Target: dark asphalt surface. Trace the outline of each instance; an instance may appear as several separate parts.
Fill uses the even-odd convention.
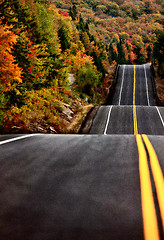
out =
[[[134,80],[134,66],[120,66],[116,90],[112,106],[100,106],[91,126],[90,135],[54,135],[48,134],[30,135],[0,135],[0,239],[5,240],[124,240],[144,240],[143,233],[143,228],[139,171],[139,157],[134,128],[133,84]],[[136,89],[135,93],[137,126],[139,134],[147,134],[156,152],[162,170],[164,173],[164,111],[162,107],[156,107],[152,92],[150,66],[146,64],[144,71],[144,66],[136,66]],[[160,219],[155,187],[153,183],[152,189],[159,223],[160,234],[162,239]],[[147,89],[145,80],[145,70],[147,79]],[[124,70],[124,82],[121,82]]]
[[[135,239],[143,240],[142,218],[141,209],[139,181],[138,154],[136,145],[135,136],[130,136],[76,135],[64,135],[60,136],[50,135],[39,135],[9,143],[0,146],[1,151],[0,162],[0,227],[0,238],[6,240],[48,240],[53,239],[86,240]],[[164,139],[157,139],[161,145],[164,144]]]
[[[117,81],[117,83],[113,100],[112,105],[133,105],[133,78],[134,76],[133,67],[131,64],[128,68],[126,65],[122,66],[124,65],[120,66],[119,73]],[[123,69],[125,66],[124,73],[123,75]],[[120,103],[119,100],[120,96],[121,98]],[[122,90],[121,92],[121,88],[122,86]]]
[[[105,128],[107,127],[106,134],[134,134],[133,98],[134,96],[133,90],[134,90],[134,65],[120,65],[119,72],[115,92],[113,100],[111,106],[100,106],[94,119],[91,128],[89,132],[91,134],[104,134]],[[135,78],[136,82],[135,87],[135,97],[136,113],[138,132],[139,134],[160,135],[164,135],[164,107],[156,107],[153,93],[151,77],[150,64],[143,65],[135,65]],[[109,119],[107,118],[111,107],[111,111]]]
[[[133,94],[134,74],[134,66],[132,65],[121,65],[119,69],[119,72],[114,97],[112,103],[112,105],[133,105]],[[135,104],[138,105],[142,105],[146,106],[148,105],[147,92],[148,91],[149,102],[151,106],[155,106],[155,102],[153,94],[152,85],[151,79],[150,64],[146,64],[145,66],[145,70],[144,69],[144,65],[138,65],[135,66],[136,76],[136,100]],[[146,79],[145,77],[145,73],[146,71]],[[147,88],[146,85],[146,80],[147,82]],[[120,97],[120,102],[119,100]]]
[[[141,206],[138,159],[138,154],[135,136],[131,135],[37,135],[1,145],[0,166],[0,238],[4,240],[66,240],[109,240],[113,239],[122,240],[143,240],[143,234],[142,217]],[[161,136],[149,136],[150,139],[157,153],[162,170],[164,170],[164,163],[163,159],[164,153],[164,138]]]
[[[114,106],[113,104],[112,108],[108,125],[107,130],[107,134],[134,134],[133,108],[133,106]],[[149,107],[147,106],[136,106],[137,121],[138,127],[138,133],[140,134],[157,135],[164,135],[164,127],[156,107],[154,106]],[[107,123],[108,114],[111,107],[112,106],[101,106],[98,111],[96,117],[94,118],[90,132],[90,134],[104,134],[105,127]],[[164,119],[164,108],[162,107],[157,107],[160,112],[162,119]]]

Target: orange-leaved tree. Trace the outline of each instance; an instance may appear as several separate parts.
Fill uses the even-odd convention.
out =
[[[15,61],[15,59],[13,55],[12,54],[12,46],[16,43],[17,39],[17,37],[12,31],[12,26],[3,25],[2,22],[2,18],[0,18],[0,80],[1,90],[2,92],[10,90],[15,82],[21,83],[22,82],[21,75],[21,69]]]

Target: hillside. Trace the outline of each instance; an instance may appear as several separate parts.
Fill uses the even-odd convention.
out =
[[[104,97],[104,78],[107,71],[107,55],[104,45],[94,38],[90,31],[86,22],[80,17],[74,21],[67,12],[59,11],[53,4],[49,4],[43,1],[24,0],[8,1],[0,1],[2,11],[0,15],[0,29],[1,33],[0,38],[1,80],[0,89],[1,93],[0,100],[0,127],[2,133],[25,132],[65,132],[74,115],[80,111],[83,117],[83,109],[86,105],[103,101]],[[71,83],[71,75],[73,79]]]
[[[76,6],[77,12],[80,12],[89,25],[91,30],[96,36],[99,40],[100,39],[107,44],[107,50],[110,62],[114,60],[120,63],[126,63],[124,62],[134,63],[143,63],[151,60],[151,54],[153,50],[153,43],[159,33],[163,31],[164,17],[164,4],[162,0],[146,0],[142,1],[138,0],[117,0],[113,1],[103,0],[95,0],[89,1],[74,1],[74,5]],[[50,2],[53,2],[56,6],[56,7],[69,12],[72,1],[66,1],[54,0]]]

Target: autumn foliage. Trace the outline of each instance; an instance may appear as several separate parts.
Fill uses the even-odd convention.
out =
[[[85,86],[93,84],[89,89],[93,89],[101,85],[103,81],[102,77],[106,71],[103,67],[103,61],[107,59],[107,55],[101,55],[102,50],[98,41],[94,40],[94,36],[90,33],[89,27],[81,15],[78,19],[78,14],[74,5],[72,11],[74,15],[74,22],[68,11],[62,11],[46,1],[22,0],[1,0],[0,6],[3,10],[0,14],[0,87],[1,94],[0,99],[0,132],[35,132],[41,124],[40,129],[45,128],[49,124],[57,131],[62,131],[64,124],[62,112],[62,107],[63,103],[76,105],[78,109],[77,99],[83,91],[84,97],[89,94],[88,98],[92,101],[93,97],[93,91],[87,91]],[[71,72],[76,78],[74,85],[74,89],[70,89],[68,77]],[[84,77],[84,82],[80,82],[83,75]],[[92,79],[91,75],[95,76]]]
[[[55,0],[51,1],[43,0],[0,0],[0,48],[0,132],[36,132],[43,128],[53,127],[54,131],[61,132],[68,119],[64,119],[62,109],[63,103],[68,104],[72,108],[78,109],[78,100],[81,96],[81,100],[84,104],[87,98],[89,102],[99,103],[101,100],[101,90],[104,85],[104,80],[109,70],[109,64],[113,65],[131,63],[139,64],[152,61],[156,62],[160,65],[159,73],[163,67],[163,32],[163,6],[161,0],[146,0],[142,1],[138,0],[117,0],[113,1],[105,0],[79,1],[65,1]],[[70,88],[69,77],[71,75],[75,76],[74,84]]]
[[[21,69],[15,61],[15,57],[12,54],[12,46],[16,43],[17,39],[17,37],[11,30],[12,27],[10,25],[10,27],[6,25],[2,25],[2,18],[0,18],[0,69],[1,83],[3,87],[2,87],[1,91],[7,91],[11,89],[14,82],[20,83],[22,82],[21,75]]]

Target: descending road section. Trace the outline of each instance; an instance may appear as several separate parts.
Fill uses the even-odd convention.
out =
[[[164,135],[164,108],[155,106],[155,101],[153,93],[151,77],[150,64],[146,64],[141,66],[125,65],[121,65],[119,71],[115,92],[111,106],[101,106],[98,111],[96,117],[94,118],[92,126],[90,130],[90,134],[135,134]]]
[[[129,105],[122,106],[118,106],[115,105],[111,106],[102,106],[100,107],[94,120],[93,121],[92,127],[90,131],[91,134],[134,134],[134,127],[136,121],[137,123],[137,129],[139,134],[160,135],[164,135],[164,108],[162,107],[135,106],[136,115],[134,115],[134,106],[127,106]],[[136,116],[136,118],[133,117]]]
[[[145,240],[164,239],[164,182],[163,171],[160,167],[162,163],[159,163],[157,155],[159,156],[161,152],[159,150],[161,146],[157,146],[158,154],[157,154],[148,138],[145,134],[154,135],[158,135],[156,136],[164,135],[164,108],[162,107],[155,106],[155,102],[151,78],[150,64],[139,66],[134,66],[122,65],[119,70],[115,92],[111,106],[100,106],[91,126],[90,134],[101,134],[114,136],[112,134],[132,134],[136,135],[136,140],[138,149],[139,159],[140,186],[141,190],[141,198],[143,222],[144,236]],[[164,140],[163,136],[160,138]],[[164,157],[162,160],[164,163]],[[150,167],[148,164],[149,161]]]
[[[150,65],[130,66],[126,65],[120,66],[114,98],[111,106],[100,106],[91,126],[90,134],[84,135],[45,135],[41,134],[21,135],[0,135],[0,239],[5,240],[160,240],[164,239],[164,135],[164,108],[155,106],[151,81]]]
[[[133,101],[135,96],[135,105],[151,106],[155,106],[155,102],[153,94],[152,84],[151,79],[150,64],[146,64],[144,65],[139,65],[135,66],[131,65],[121,65],[119,71],[116,88],[113,100],[112,105],[133,105],[134,103]]]

